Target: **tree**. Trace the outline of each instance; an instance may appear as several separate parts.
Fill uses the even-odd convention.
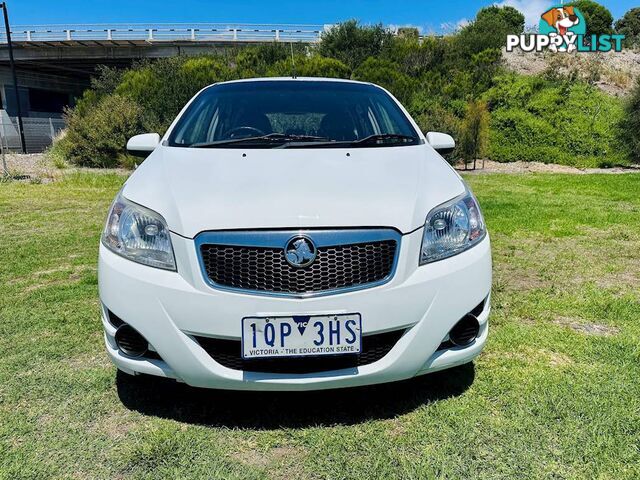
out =
[[[458,149],[465,163],[465,169],[468,161],[473,161],[473,168],[476,169],[476,160],[483,157],[486,153],[488,143],[489,121],[489,115],[486,102],[480,101],[472,101],[468,104],[466,114],[461,126],[461,129]]]
[[[397,64],[390,61],[370,57],[360,65],[358,69],[354,71],[353,77],[357,80],[371,82],[382,86],[390,91],[401,103],[408,103],[413,93],[417,90],[418,84],[413,78],[400,72]]]
[[[625,45],[630,46],[640,46],[640,7],[636,7],[631,9],[621,18],[615,23],[615,29],[616,33],[625,35]]]
[[[500,7],[494,5],[492,6],[482,8],[476,15],[476,22],[480,22],[491,21],[495,18],[497,18],[504,23],[506,28],[515,33],[520,33],[524,30],[525,22],[524,15],[515,8],[510,6]]]
[[[342,62],[333,58],[326,58],[319,55],[313,55],[309,57],[305,55],[296,55],[294,58],[296,76],[307,77],[349,78],[351,74],[351,70]],[[294,70],[291,57],[274,63],[267,71],[267,76],[291,76]]]
[[[638,78],[625,106],[623,118],[620,125],[620,143],[626,150],[630,160],[636,163],[640,163],[640,78]]]
[[[612,33],[612,29],[613,17],[611,13],[607,8],[592,0],[576,0],[569,5],[578,8],[583,15],[586,23],[586,31],[587,35],[600,35]]]
[[[442,68],[447,49],[446,41],[442,38],[434,37],[427,37],[420,39],[413,37],[401,37],[399,36],[394,38],[389,47],[384,49],[382,58],[398,64],[402,72],[415,78],[419,77],[428,71]]]
[[[478,12],[474,21],[460,30],[453,41],[458,58],[467,59],[473,55],[488,49],[502,49],[506,42],[506,36],[510,34],[521,34],[524,30],[525,20],[524,15],[514,8],[509,6],[503,7],[492,6],[483,8]]]
[[[397,29],[397,36],[401,38],[419,39],[419,32],[418,28],[412,27],[401,27]]]
[[[483,93],[491,87],[495,76],[500,69],[502,61],[501,51],[497,49],[487,49],[473,56],[471,63],[471,70],[473,82],[473,87],[474,93],[479,94]]]
[[[387,45],[392,41],[393,35],[389,30],[384,28],[381,24],[370,26],[361,26],[356,19],[336,25],[323,34],[317,51],[321,56],[334,58],[341,61],[352,69],[357,68],[363,61],[372,56],[378,56]]]
[[[150,62],[146,62],[124,73],[115,93],[132,99],[143,108],[143,125],[147,131],[163,133],[181,109],[194,94],[205,86],[218,82],[234,78],[233,73],[224,58],[209,56],[185,57],[180,56],[160,59]]]

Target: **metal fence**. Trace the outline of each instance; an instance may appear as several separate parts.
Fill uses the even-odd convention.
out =
[[[26,153],[39,153],[43,151],[52,144],[53,140],[65,127],[64,120],[57,118],[23,118]],[[3,151],[16,152],[21,152],[21,142],[18,127],[17,117],[10,117],[5,114],[0,117],[0,146]]]
[[[11,27],[11,36],[13,42],[29,42],[33,43],[98,41],[105,42],[132,41],[155,42],[197,42],[202,41],[239,42],[254,42],[277,41],[314,43],[319,41],[322,32],[331,27],[327,25],[309,24],[242,24],[200,23],[198,24],[80,24],[58,25],[17,25]],[[0,43],[6,43],[6,35],[3,31],[0,35]]]

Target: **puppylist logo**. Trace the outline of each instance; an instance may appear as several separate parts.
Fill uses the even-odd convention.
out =
[[[554,52],[607,52],[613,50],[617,52],[621,52],[624,35],[607,34],[603,35],[586,35],[587,26],[583,15],[577,7],[560,5],[548,10],[541,15],[538,34],[508,35],[506,48],[509,53],[516,47],[526,52],[540,52],[547,50]]]

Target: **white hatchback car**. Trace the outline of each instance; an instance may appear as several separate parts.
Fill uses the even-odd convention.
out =
[[[479,354],[487,339],[491,274],[490,242],[477,201],[458,174],[438,155],[455,147],[452,137],[438,133],[423,134],[399,102],[383,89],[370,83],[312,78],[266,78],[220,83],[201,90],[184,108],[162,139],[158,134],[137,135],[127,143],[129,152],[148,157],[127,181],[110,209],[99,252],[99,286],[107,351],[114,364],[125,373],[167,376],[197,387],[261,390],[305,390],[355,386],[400,380],[470,362]]]

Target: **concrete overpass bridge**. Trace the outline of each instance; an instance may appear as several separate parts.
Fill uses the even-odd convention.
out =
[[[277,42],[291,42],[312,44],[318,42],[322,33],[328,26],[320,25],[239,24],[202,23],[198,24],[102,24],[14,26],[11,33],[15,60],[21,69],[35,70],[39,73],[72,73],[87,80],[98,64],[117,65],[126,65],[137,59],[166,57],[180,55],[192,55],[244,45]],[[6,35],[3,31],[0,35],[0,66],[8,65],[8,53]]]
[[[199,23],[195,24],[80,24],[58,25],[17,25],[10,28],[18,79],[21,109],[26,120],[25,133],[29,124],[43,124],[42,137],[31,141],[32,145],[44,146],[53,131],[51,119],[60,121],[65,106],[72,105],[75,98],[90,85],[90,79],[98,65],[104,65],[124,67],[139,59],[167,57],[181,55],[194,55],[254,44],[277,42],[315,44],[329,25]],[[0,34],[0,138],[12,129],[9,119],[17,114],[15,95],[11,78],[6,34],[3,30]],[[20,141],[16,138],[8,141],[10,145]]]
[[[187,52],[197,52],[215,47],[227,47],[232,45],[277,42],[316,43],[327,26],[322,25],[246,24],[200,23],[202,24],[104,24],[12,26],[11,37],[14,44],[16,61],[42,61],[51,60],[64,61],[78,59],[108,59],[155,58]],[[6,61],[6,33],[0,34],[0,61]]]

